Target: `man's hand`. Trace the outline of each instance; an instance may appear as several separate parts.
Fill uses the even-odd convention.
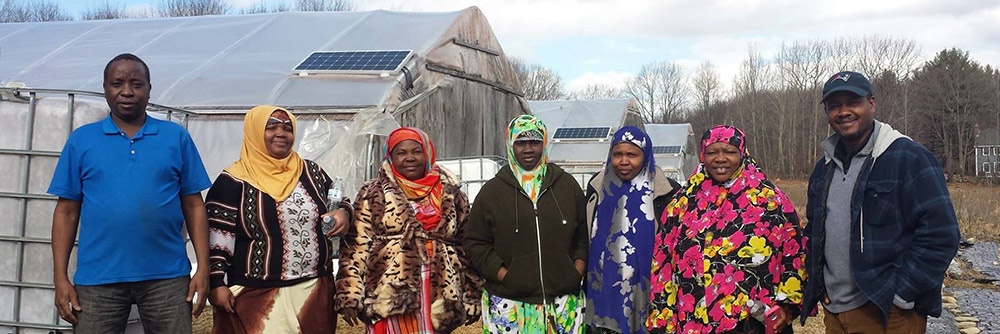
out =
[[[51,240],[53,260],[53,278],[55,289],[54,302],[60,317],[70,323],[75,325],[78,321],[74,313],[82,311],[74,285],[70,281],[67,274],[67,269],[71,252],[76,238],[82,202],[63,198],[59,198],[53,214]]]
[[[207,212],[200,192],[181,196],[181,206],[191,243],[196,255],[198,267],[189,284],[186,301],[192,302],[192,316],[199,316],[204,307],[209,287],[209,238]]]
[[[78,312],[82,311],[74,285],[67,280],[69,279],[63,279],[55,281],[55,303],[58,313],[61,318],[74,325],[79,321],[73,312]]]
[[[503,267],[499,267],[501,268],[498,270],[497,278],[499,282],[503,282],[505,278],[508,271],[507,272],[507,268]]]
[[[586,270],[586,263],[585,261],[580,259],[576,259],[574,262],[575,267],[581,277],[583,277]]]
[[[229,288],[225,286],[220,286],[212,289],[209,298],[210,303],[217,308],[229,313],[235,313],[235,298]]]
[[[353,326],[361,324],[361,322],[358,317],[356,309],[341,309],[340,314],[345,321],[348,325]]]
[[[205,305],[205,301],[208,296],[209,279],[208,278],[208,270],[203,266],[199,266],[189,283],[189,289],[187,295],[186,302],[193,303],[192,308],[192,315],[195,317],[199,316]]]

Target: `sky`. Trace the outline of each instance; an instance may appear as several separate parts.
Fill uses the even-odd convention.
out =
[[[454,11],[476,5],[486,15],[506,54],[553,69],[561,76],[568,92],[579,90],[590,84],[621,85],[644,65],[656,62],[676,62],[691,74],[704,60],[714,63],[724,83],[731,82],[751,44],[766,57],[772,57],[783,43],[854,38],[876,35],[913,40],[921,50],[921,60],[927,60],[943,49],[956,47],[968,52],[973,59],[983,64],[1000,65],[1000,0],[851,0],[829,1],[792,0],[425,0],[354,0],[359,10]],[[70,14],[76,16],[96,0],[64,0],[58,3]],[[128,7],[138,9],[155,7],[159,0],[116,0]],[[226,0],[236,9],[257,3],[261,0]],[[281,0],[265,0],[271,5]]]

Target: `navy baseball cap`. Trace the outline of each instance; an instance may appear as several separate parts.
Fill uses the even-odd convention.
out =
[[[860,73],[849,71],[842,71],[830,77],[823,86],[823,95],[821,101],[825,101],[827,97],[834,93],[842,91],[848,91],[860,96],[873,96],[874,94],[871,82],[865,76]]]

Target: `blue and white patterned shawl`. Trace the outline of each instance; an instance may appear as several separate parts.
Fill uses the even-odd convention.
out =
[[[655,217],[653,203],[653,178],[655,166],[651,138],[639,128],[628,126],[617,131],[612,138],[601,187],[597,189],[598,199],[595,216],[591,224],[591,242],[588,263],[586,288],[587,304],[587,320],[590,325],[609,329],[623,333],[646,333],[645,322],[648,311],[649,285],[655,230]],[[611,151],[618,143],[629,143],[642,149],[644,155],[640,173],[630,181],[621,181],[614,172],[611,160]]]

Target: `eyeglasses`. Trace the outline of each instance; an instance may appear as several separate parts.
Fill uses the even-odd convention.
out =
[[[290,126],[292,126],[292,122],[289,118],[289,120],[282,120],[278,118],[274,117],[269,117],[267,121],[265,127],[270,126],[276,124],[284,124]]]

